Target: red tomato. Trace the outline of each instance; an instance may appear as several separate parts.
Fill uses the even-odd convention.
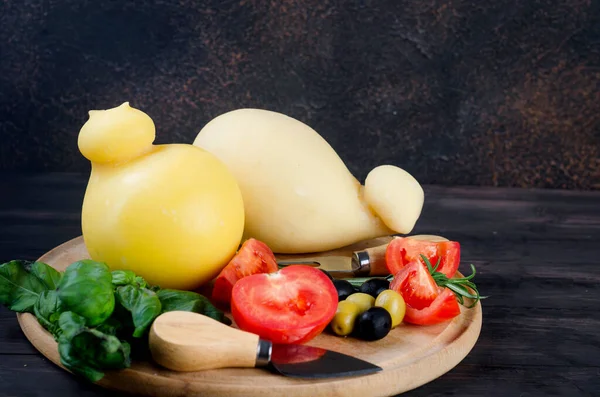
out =
[[[421,260],[414,260],[407,264],[395,275],[393,280],[390,285],[390,288],[401,294],[406,303],[406,313],[403,321],[414,324],[423,325],[431,325],[446,321],[456,316],[460,313],[460,307],[453,292],[447,288],[442,288],[437,285],[425,265]]]
[[[395,237],[389,244],[386,250],[385,258],[387,267],[391,274],[394,275],[410,262],[414,260],[419,259],[421,254],[425,255],[434,267],[438,260],[441,256],[441,261],[437,271],[445,274],[448,278],[452,278],[458,269],[460,260],[460,243],[452,241],[436,242],[423,241],[409,238]]]
[[[241,279],[248,276],[259,273],[269,273],[276,272],[278,269],[276,258],[270,248],[264,243],[258,240],[250,238],[243,243],[241,247],[225,268],[220,273],[215,280],[212,292],[212,300],[217,304],[228,307],[230,303],[233,286]]]
[[[460,314],[460,308],[458,303],[454,294],[450,289],[444,288],[442,292],[437,297],[430,305],[422,309],[417,309],[407,305],[405,316],[403,321],[418,325],[433,325],[447,321],[455,317]]]
[[[440,293],[440,289],[434,280],[423,262],[419,260],[414,260],[402,268],[399,272],[394,275],[394,278],[390,285],[391,289],[401,294],[406,304],[417,309],[421,309],[430,305],[437,297]]]
[[[275,273],[251,275],[240,280],[234,285],[231,300],[231,312],[236,323],[240,329],[257,334],[262,338],[277,343],[303,343],[309,341],[323,331],[334,316],[337,308],[338,300],[337,291],[331,280],[322,272],[316,268],[304,265],[290,265]]]

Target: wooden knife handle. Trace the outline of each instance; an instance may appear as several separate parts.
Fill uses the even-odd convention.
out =
[[[354,260],[358,262],[361,265],[365,266],[367,260],[369,271],[367,276],[386,276],[391,274],[386,265],[385,255],[388,245],[387,243],[382,245],[366,249],[354,253]],[[435,235],[413,235],[406,238],[436,242],[444,241],[448,241],[446,238]]]
[[[197,313],[178,311],[164,313],[156,318],[150,330],[149,337],[149,346],[152,357],[157,363],[166,368],[177,371],[196,371],[209,369],[239,367],[255,367],[257,359],[257,348],[259,344],[259,336],[226,325],[206,316]]]
[[[354,253],[353,260],[360,269],[368,269],[368,272],[360,273],[361,276],[388,276],[390,273],[386,266],[385,255],[387,247],[387,244],[365,249]]]

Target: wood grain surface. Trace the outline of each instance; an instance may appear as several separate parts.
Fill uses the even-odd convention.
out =
[[[442,235],[461,242],[462,252],[461,270],[467,272],[469,262],[477,266],[477,283],[483,293],[490,296],[484,303],[485,317],[477,344],[465,359],[449,372],[434,381],[404,394],[409,397],[453,395],[466,397],[545,396],[596,396],[600,386],[600,320],[596,314],[600,297],[600,247],[600,197],[599,193],[552,190],[425,186],[425,208],[414,232]],[[88,175],[63,173],[47,174],[0,174],[0,262],[18,258],[33,260],[64,241],[80,235],[80,208]],[[124,397],[128,395],[90,384],[59,368],[39,353],[23,335],[14,313],[0,308],[0,397],[42,397],[50,394],[68,397]]]

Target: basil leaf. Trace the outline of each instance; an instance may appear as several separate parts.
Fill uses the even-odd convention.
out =
[[[136,275],[133,271],[127,270],[117,270],[112,272],[112,282],[114,286],[119,286],[130,285],[137,286],[143,288],[147,287],[147,282],[141,277]]]
[[[72,312],[64,312],[60,317],[58,323],[62,332],[58,342],[61,362],[65,367],[74,373],[82,376],[93,382],[97,382],[104,376],[103,369],[119,369],[129,367],[131,363],[130,356],[130,347],[128,343],[120,340],[113,335],[106,334],[98,329],[85,327],[86,319]]]
[[[42,262],[35,261],[35,262],[25,262],[25,268],[29,273],[34,275],[46,284],[47,288],[51,290],[56,289],[59,282],[62,277],[62,273],[58,271],[50,266]]]
[[[0,304],[4,305],[12,311],[21,312],[32,312],[33,308],[41,293],[48,289],[47,285],[35,275],[28,272],[25,267],[26,261],[13,260],[0,265]]]
[[[76,350],[69,339],[60,336],[58,343],[58,349],[62,365],[73,373],[84,377],[92,382],[96,382],[102,379],[105,374],[99,370],[94,366],[90,365],[82,359],[78,357]]]
[[[162,312],[175,311],[186,311],[198,313],[205,315],[230,326],[231,321],[222,311],[218,309],[204,296],[194,292],[168,289],[162,289],[157,292],[158,298],[160,299],[162,306]]]
[[[135,279],[136,275],[133,271],[125,270],[116,270],[111,273],[112,277],[112,284],[116,286],[120,286],[124,285],[133,284]]]
[[[71,338],[75,335],[80,332],[86,327],[86,323],[85,318],[71,311],[68,311],[63,313],[59,316],[59,320],[58,324],[63,334],[67,338]]]
[[[78,314],[86,319],[87,325],[94,326],[104,322],[112,313],[114,309],[115,303],[111,274],[106,264],[90,260],[83,260],[71,264],[65,271],[58,285],[59,298],[63,303],[66,309]]]
[[[146,288],[142,288],[131,285],[119,286],[116,291],[117,301],[127,310],[131,312],[134,328],[133,337],[139,337],[143,336],[147,329],[158,315],[161,313],[161,302],[157,296],[156,293]]]
[[[136,275],[133,285],[138,286],[142,288],[146,288],[148,285],[146,281],[141,277]],[[152,290],[151,287],[150,289]]]
[[[118,319],[114,317],[114,315],[108,319],[104,322],[96,327],[96,330],[109,335],[117,336],[117,334],[123,327],[123,326],[119,321]]]
[[[56,290],[43,291],[34,306],[34,313],[40,324],[51,333],[52,333],[56,340],[60,335],[60,328],[58,325],[58,320],[61,314],[65,310],[59,298]]]

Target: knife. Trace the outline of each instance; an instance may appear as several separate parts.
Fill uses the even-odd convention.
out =
[[[360,359],[336,352],[316,347],[296,344],[273,344],[269,341],[260,339],[258,335],[231,327],[198,313],[173,311],[159,315],[154,321],[149,334],[149,345],[151,354],[154,361],[164,367],[176,371],[195,371],[222,368],[264,367],[284,376],[302,378],[325,378],[363,375],[381,371],[381,367]]]
[[[385,260],[385,254],[389,241],[388,243],[358,251],[354,251],[345,255],[341,254],[317,254],[306,256],[298,255],[291,259],[288,257],[277,261],[278,265],[282,267],[297,264],[301,264],[313,266],[326,271],[334,278],[342,278],[378,276],[385,276],[389,275]],[[439,242],[440,241],[449,241],[446,238],[434,235],[423,235],[418,235],[406,236],[413,239]]]

